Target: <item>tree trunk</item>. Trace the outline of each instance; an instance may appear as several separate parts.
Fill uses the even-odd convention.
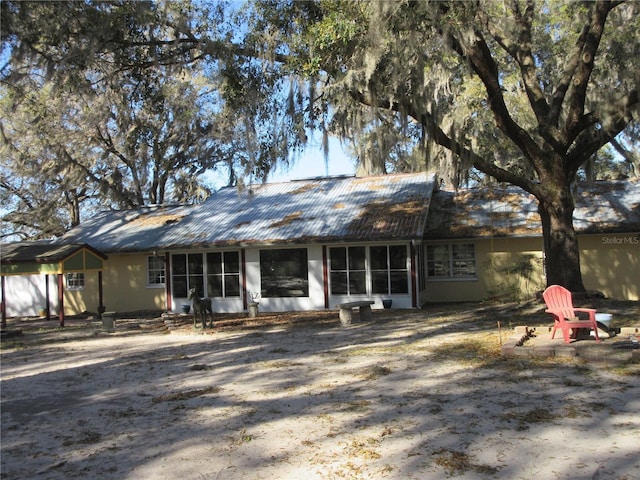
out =
[[[580,256],[576,232],[573,226],[574,201],[568,185],[552,195],[548,195],[546,199],[540,199],[538,208],[542,223],[544,244],[544,260],[547,282],[547,286],[555,284],[563,286],[572,292],[585,293],[585,288],[583,284],[580,265]]]

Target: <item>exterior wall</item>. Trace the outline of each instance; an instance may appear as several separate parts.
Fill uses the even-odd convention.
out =
[[[40,308],[46,308],[46,275],[9,275],[5,277],[5,285],[6,313],[8,317],[27,316],[38,316]],[[58,293],[57,284],[57,275],[48,275],[49,291],[49,305],[51,314],[57,314]]]
[[[413,259],[418,269],[419,282],[418,303],[480,301],[492,298],[503,301],[528,300],[545,287],[545,281],[542,257],[542,237],[530,238],[503,238],[426,242],[418,247],[417,258]],[[611,235],[579,235],[583,279],[586,289],[602,291],[609,298],[640,301],[640,234]],[[104,305],[108,311],[164,310],[166,306],[165,286],[147,286],[147,254],[111,255],[104,263],[103,282]],[[452,244],[474,243],[477,277],[472,279],[459,279],[433,280],[426,277],[426,246],[432,244]],[[259,298],[260,310],[266,312],[305,310],[321,310],[325,308],[325,293],[322,245],[307,246],[309,282],[309,297]],[[26,276],[6,276],[5,280],[7,316],[37,316],[40,309],[45,307],[45,275]],[[65,315],[74,315],[85,311],[96,312],[98,305],[98,272],[85,272],[85,288],[80,290],[64,289]],[[411,283],[409,294],[395,295],[329,295],[329,308],[334,309],[338,303],[360,299],[371,299],[375,301],[373,308],[382,308],[382,299],[393,299],[393,308],[412,308]],[[261,292],[260,247],[244,250],[246,278],[240,282],[246,286],[246,292]],[[214,312],[241,312],[243,308],[243,291],[241,297],[214,300]],[[50,310],[52,315],[57,314],[57,275],[49,275]],[[191,302],[185,298],[172,298],[172,310],[179,313],[182,304]]]
[[[542,248],[542,237],[537,238],[507,238],[458,240],[447,242],[427,242],[426,244],[474,243],[476,251],[477,278],[472,280],[426,280],[422,282],[424,288],[420,293],[421,304],[429,302],[449,302],[480,301],[492,298],[507,301],[516,301],[534,298],[536,293],[546,288],[546,278],[544,272]],[[609,298],[624,300],[640,300],[640,234],[609,234],[607,235],[582,235],[578,237],[581,259],[581,269],[586,290],[597,290],[602,292]]]
[[[18,276],[5,276],[5,290],[7,313],[7,317],[24,316],[38,316],[40,309],[46,309],[46,275],[30,275]],[[82,313],[86,311],[97,312],[99,294],[98,285],[99,275],[97,271],[88,271],[83,273],[85,278],[85,287],[77,290],[68,289],[65,282],[63,298],[65,315],[73,315]],[[49,312],[53,316],[58,314],[58,274],[49,274],[48,278],[49,288]]]
[[[158,286],[148,287],[147,282],[147,259],[150,254],[109,255],[104,265],[103,280],[103,290],[104,302],[106,310],[120,312],[143,310],[164,310],[166,306],[165,286]]]
[[[325,308],[325,286],[323,262],[323,245],[310,245],[305,247],[307,251],[309,296],[303,297],[275,297],[271,298],[259,297],[259,311],[266,312],[321,310]],[[244,265],[246,277],[241,280],[245,288],[244,293],[249,301],[251,293],[261,293],[260,251],[271,249],[303,248],[300,246],[280,246],[249,248],[244,250],[245,265]],[[411,285],[408,294],[394,295],[375,295],[367,294],[347,296],[329,294],[328,307],[333,310],[336,304],[343,302],[364,299],[370,299],[376,301],[372,308],[383,308],[382,299],[392,299],[394,308],[412,308]],[[242,297],[214,298],[213,303],[214,312],[240,312],[244,309]],[[172,297],[172,311],[179,312],[183,304],[190,304],[189,299]],[[410,258],[406,269],[410,270]],[[366,246],[371,244],[358,244],[358,246]],[[407,254],[410,252],[408,243],[407,245]],[[330,285],[326,285],[329,292],[330,292]],[[197,253],[193,250],[188,253]],[[346,246],[344,245],[331,245],[335,246]]]
[[[606,296],[610,298],[640,301],[640,233],[629,234],[586,235],[578,237],[581,254],[581,268],[585,289],[602,291]]]
[[[64,309],[65,315],[73,315],[85,312],[97,312],[99,304],[99,275],[97,271],[88,271],[84,273],[85,284],[84,288],[75,290],[67,288],[65,278],[64,297]],[[57,310],[51,310],[52,314],[57,313]]]
[[[324,309],[324,290],[323,283],[322,250],[322,246],[309,246],[307,250],[309,293],[309,297],[264,298],[258,299],[260,311],[270,312],[287,311],[312,310],[320,310]],[[246,256],[247,292],[261,292],[260,269],[260,251],[267,248],[261,248],[259,249],[246,249]]]
[[[542,238],[495,238],[493,239],[471,239],[450,241],[426,242],[424,248],[429,244],[474,244],[475,248],[477,277],[473,279],[454,279],[438,280],[426,278],[422,283],[423,287],[420,297],[421,303],[434,302],[452,302],[481,301],[491,298],[509,301],[515,301],[533,298],[536,292],[544,288],[545,283],[542,256]]]

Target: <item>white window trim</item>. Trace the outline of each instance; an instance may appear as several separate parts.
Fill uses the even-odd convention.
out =
[[[427,282],[461,282],[478,281],[478,265],[476,245],[473,243],[461,242],[459,243],[448,243],[426,244],[424,245],[425,253],[425,274],[424,276]],[[453,276],[453,263],[454,261],[452,251],[454,245],[473,245],[473,259],[475,267],[475,275],[469,276]],[[429,266],[430,258],[428,254],[428,247],[432,247],[434,246],[446,246],[448,250],[449,274],[448,276],[429,276]]]
[[[85,276],[84,272],[70,272],[65,274],[65,281],[67,290],[72,291],[77,291],[84,290],[86,285],[85,280]],[[82,284],[74,285],[70,285],[70,280],[71,276],[75,277],[75,281]]]
[[[166,263],[164,257],[157,257],[153,255],[148,255],[146,263],[147,283],[146,287],[152,289],[159,288],[165,288],[166,284]],[[149,263],[149,258],[157,258],[163,263],[164,267],[164,275],[165,281],[162,283],[151,283],[151,271]]]

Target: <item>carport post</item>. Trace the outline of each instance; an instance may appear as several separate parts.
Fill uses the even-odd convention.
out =
[[[49,279],[49,275],[45,273],[45,295],[46,307],[45,305],[46,311],[46,320],[49,321],[50,319],[50,296]]]
[[[63,274],[58,274],[58,303],[59,317],[60,327],[64,327],[64,278]]]
[[[0,285],[1,293],[1,327],[3,330],[6,329],[6,320],[7,322],[6,313],[5,288],[5,276],[1,276],[0,279],[1,287]]]

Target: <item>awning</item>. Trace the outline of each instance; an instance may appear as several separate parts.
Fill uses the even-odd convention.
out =
[[[49,242],[18,242],[0,246],[0,264],[2,317],[1,322],[3,330],[6,326],[5,276],[20,275],[44,275],[46,280],[50,274],[58,275],[58,304],[60,327],[64,326],[63,275],[69,273],[97,271],[99,278],[99,307],[103,306],[102,289],[102,272],[107,256],[87,244],[57,244]],[[47,319],[50,318],[49,310],[48,287],[47,282]]]
[[[4,244],[0,250],[1,275],[61,274],[66,273],[97,270],[103,270],[103,263],[108,257],[87,244],[59,244],[28,242]]]

